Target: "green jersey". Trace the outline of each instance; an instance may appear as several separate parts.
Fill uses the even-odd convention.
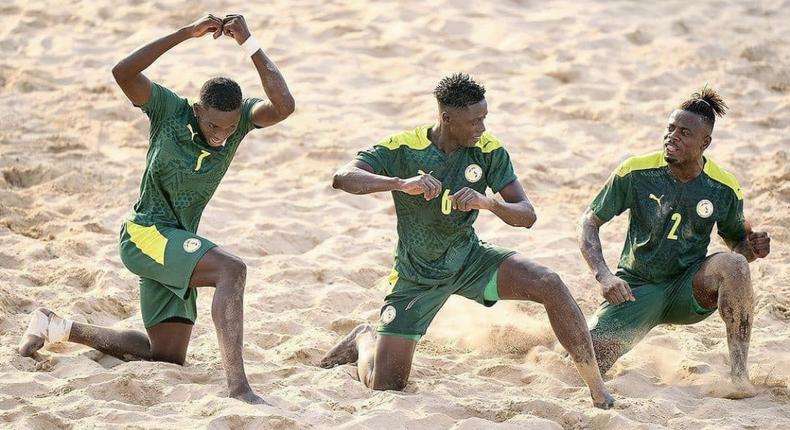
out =
[[[702,174],[687,183],[678,182],[671,174],[661,151],[627,159],[615,171],[607,183],[591,203],[590,208],[601,220],[606,221],[630,208],[628,231],[618,267],[626,276],[648,282],[663,282],[678,276],[706,257],[712,229],[716,223],[719,235],[728,240],[737,242],[745,238],[745,223],[743,213],[743,196],[739,185],[734,176],[709,159],[705,158]]]
[[[244,99],[242,105],[242,115],[237,129],[227,140],[223,147],[215,148],[208,145],[199,127],[190,102],[161,85],[153,83],[151,97],[141,109],[150,119],[150,144],[146,158],[146,166],[141,183],[139,198],[129,219],[137,224],[146,225],[157,224],[196,232],[203,211],[227,170],[242,139],[254,126],[250,119],[252,108],[260,99]]]
[[[395,268],[399,277],[426,285],[435,285],[449,280],[459,271],[467,256],[480,243],[472,226],[478,215],[477,209],[467,212],[453,210],[449,197],[464,187],[469,187],[485,195],[486,186],[496,193],[516,179],[508,153],[499,141],[487,132],[483,134],[475,147],[461,148],[449,155],[444,153],[428,139],[428,132],[431,126],[423,126],[413,130],[387,137],[368,150],[359,152],[357,158],[370,165],[375,173],[391,177],[408,178],[424,173],[429,173],[441,181],[443,190],[439,197],[427,202],[422,195],[413,196],[396,190],[392,193],[396,210],[399,240],[396,251]]]

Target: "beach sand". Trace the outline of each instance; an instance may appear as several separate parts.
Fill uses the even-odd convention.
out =
[[[122,2],[8,0],[0,10],[0,426],[26,429],[111,428],[302,428],[437,429],[674,428],[679,429],[790,428],[790,232],[790,26],[788,1],[610,2],[335,1],[209,2],[156,1],[130,6]],[[394,209],[389,194],[355,196],[331,189],[331,174],[358,151],[393,133],[433,122],[437,113],[431,90],[443,75],[467,71],[487,87],[488,127],[508,148],[520,180],[537,209],[538,221],[531,230],[508,227],[491,213],[481,213],[476,226],[480,238],[510,248],[558,271],[589,318],[602,298],[578,251],[576,227],[579,216],[613,169],[626,157],[659,149],[667,115],[683,99],[706,83],[719,90],[732,109],[717,124],[708,156],[736,175],[744,189],[746,214],[756,229],[770,232],[774,243],[770,257],[750,264],[755,293],[755,313],[749,364],[759,395],[743,400],[726,399],[729,364],[723,323],[717,314],[697,325],[659,327],[615,365],[605,379],[618,404],[611,411],[593,409],[585,386],[552,333],[541,305],[505,301],[489,309],[462,298],[450,299],[417,349],[410,382],[403,392],[373,392],[351,378],[352,365],[325,370],[316,366],[322,354],[357,323],[377,321],[396,242]],[[109,73],[113,65],[136,47],[194,20],[208,10],[217,14],[240,13],[284,75],[297,102],[297,111],[281,125],[249,134],[204,216],[199,233],[244,259],[249,268],[245,302],[245,360],[251,384],[276,407],[253,407],[228,398],[210,311],[212,290],[200,289],[199,314],[185,366],[144,362],[124,362],[75,344],[55,344],[42,351],[38,360],[19,357],[15,347],[33,309],[42,305],[77,321],[142,330],[136,277],[123,267],[117,251],[119,224],[136,199],[147,147],[147,118],[127,101]],[[163,56],[145,74],[186,97],[197,97],[199,86],[211,76],[226,75],[239,81],[246,96],[264,96],[254,66],[230,38],[187,40]],[[615,265],[625,236],[625,215],[602,228],[606,261]],[[726,248],[714,237],[710,252]]]

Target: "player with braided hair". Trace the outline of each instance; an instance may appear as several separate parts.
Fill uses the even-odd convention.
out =
[[[727,106],[717,92],[706,86],[682,103],[670,114],[663,139],[663,151],[628,158],[615,170],[582,217],[581,251],[602,288],[605,300],[591,323],[591,334],[601,372],[605,372],[655,326],[662,324],[692,324],[702,321],[718,309],[726,327],[732,379],[736,386],[733,396],[746,396],[753,392],[748,376],[747,361],[753,314],[753,296],[748,263],[770,253],[770,239],[766,232],[753,232],[743,216],[743,194],[736,178],[702,153],[710,147],[716,116],[723,117]],[[616,274],[610,271],[603,257],[599,235],[599,227],[626,210],[630,210],[628,231]],[[713,226],[732,251],[706,255]]]

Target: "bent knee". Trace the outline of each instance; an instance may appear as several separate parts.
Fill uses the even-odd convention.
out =
[[[235,256],[227,256],[222,262],[222,273],[224,277],[230,278],[234,280],[245,280],[247,273],[247,266],[245,262],[240,258]]]
[[[750,279],[750,270],[748,260],[741,254],[730,252],[726,252],[715,255],[717,271],[722,275],[725,281],[742,281]]]

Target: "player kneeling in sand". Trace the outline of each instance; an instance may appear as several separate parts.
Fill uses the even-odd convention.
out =
[[[210,15],[140,48],[118,63],[112,71],[115,79],[130,101],[150,118],[150,143],[138,201],[120,233],[120,255],[126,267],[140,277],[140,304],[147,335],[137,331],[112,329],[66,320],[43,308],[34,312],[19,349],[22,356],[30,356],[43,346],[44,341],[67,341],[80,343],[116,357],[184,363],[193,324],[197,316],[196,305],[197,287],[215,287],[211,312],[218,338],[230,396],[251,403],[265,403],[250,387],[244,369],[242,354],[243,320],[243,296],[245,287],[246,267],[240,258],[223,250],[196,233],[202,213],[226,172],[241,141],[250,130],[279,123],[294,111],[294,101],[283,78],[275,66],[258,47],[241,15],[228,15],[224,19]],[[253,98],[243,99],[238,83],[225,78],[213,78],[202,86],[199,102],[192,104],[161,85],[151,82],[142,72],[164,53],[185,40],[200,37],[213,32],[215,39],[223,35],[231,37],[247,51],[258,72],[269,102]]]
[[[322,359],[321,366],[326,368],[358,360],[358,378],[371,389],[403,389],[407,383],[416,344],[449,296],[457,294],[491,307],[499,300],[530,300],[543,304],[559,341],[570,353],[582,377],[590,388],[594,404],[602,408],[610,408],[614,402],[602,382],[583,315],[568,289],[556,273],[516,253],[480,241],[472,228],[480,210],[489,210],[509,225],[530,228],[536,220],[535,212],[515,174],[507,151],[495,137],[485,131],[484,121],[487,114],[485,90],[467,75],[457,74],[441,80],[434,92],[438,102],[439,116],[437,124],[424,126],[386,138],[335,173],[333,186],[353,194],[392,192],[397,216],[398,243],[394,270],[388,279],[393,290],[386,296],[377,331],[365,323],[357,327]],[[485,196],[486,187],[501,195],[504,202]]]
[[[766,232],[752,232],[743,217],[743,195],[735,177],[702,154],[710,145],[716,115],[722,116],[727,106],[715,91],[704,87],[670,114],[664,135],[662,151],[627,159],[615,171],[582,217],[581,251],[602,287],[604,302],[593,321],[591,333],[601,373],[605,372],[654,327],[660,324],[693,324],[704,320],[718,308],[726,327],[730,358],[732,380],[746,396],[751,390],[747,367],[747,360],[753,313],[753,296],[748,262],[768,256],[771,242]],[[600,226],[630,208],[628,232],[616,274],[611,273],[603,258],[599,234]],[[706,256],[713,225],[732,251]]]

